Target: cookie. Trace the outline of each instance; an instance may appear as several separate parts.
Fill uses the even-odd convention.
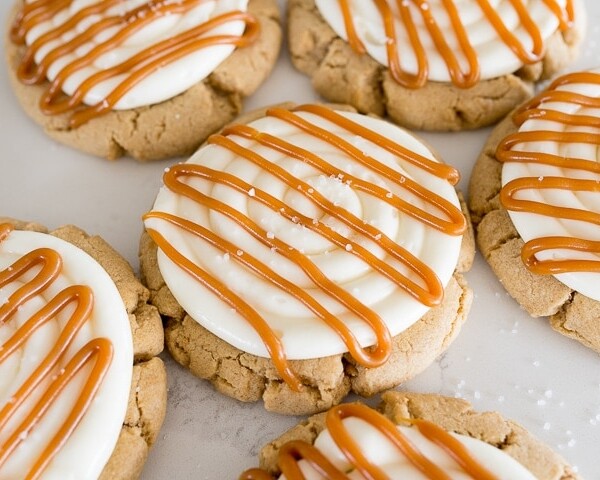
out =
[[[230,121],[241,111],[243,98],[254,92],[270,72],[278,56],[281,40],[277,0],[186,0],[175,2],[125,0],[124,2],[90,0],[53,3],[35,2],[26,4],[18,0],[7,45],[8,70],[14,92],[27,114],[54,139],[84,152],[111,159],[129,155],[143,161],[190,154],[212,133]],[[71,30],[76,23],[79,30],[74,39]],[[54,39],[58,36],[70,39],[63,44]]]
[[[569,74],[555,80],[548,89],[501,122],[492,133],[474,168],[470,182],[470,208],[477,227],[477,241],[482,253],[508,292],[532,317],[549,316],[552,328],[600,353],[600,172],[596,148],[600,137],[600,70]]]
[[[387,116],[400,125],[413,129],[450,131],[476,128],[495,123],[532,95],[535,83],[553,76],[573,59],[579,49],[585,29],[585,12],[581,0],[527,0],[490,2],[472,0],[460,3],[413,0],[409,2],[341,0],[290,0],[288,13],[290,54],[295,68],[311,77],[315,90],[329,101],[351,104],[361,112]]]
[[[367,396],[399,384],[420,372],[445,350],[458,333],[470,307],[472,295],[461,273],[470,268],[475,244],[453,185],[458,181],[458,171],[440,162],[422,142],[407,132],[387,122],[340,108],[334,109],[319,105],[272,107],[246,118],[251,123],[231,125],[213,137],[187,162],[169,168],[152,211],[145,216],[146,233],[140,242],[141,275],[151,292],[151,301],[166,319],[166,344],[173,357],[197,376],[208,380],[221,392],[245,402],[263,399],[266,409],[288,415],[326,410],[352,391]]]
[[[163,333],[161,320],[156,308],[147,303],[149,292],[139,283],[127,262],[99,237],[91,236],[74,226],[65,226],[50,232],[40,225],[0,217],[0,369],[2,381],[0,420],[3,434],[0,444],[0,476],[8,478],[67,478],[134,479],[139,477],[150,448],[157,438],[166,411],[166,372],[162,362],[157,356],[163,349]]]
[[[493,478],[563,480],[579,478],[571,467],[558,455],[519,425],[495,412],[478,412],[465,400],[430,394],[387,392],[377,410],[361,404],[345,404],[334,407],[328,412],[312,416],[264,447],[260,453],[260,469],[249,470],[240,476],[240,480],[266,480],[278,477],[283,471],[288,479],[304,478],[298,470],[311,479],[325,478],[313,470],[312,465],[326,466],[330,478],[345,478],[348,473],[353,478],[408,478],[428,472],[427,478]]]

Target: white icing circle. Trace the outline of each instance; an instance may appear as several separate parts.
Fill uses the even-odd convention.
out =
[[[429,309],[344,248],[339,248],[310,230],[286,220],[276,212],[261,206],[251,196],[235,192],[229,188],[194,179],[188,182],[197,189],[233,207],[251,218],[270,235],[285,241],[306,254],[325,275],[379,315],[394,335],[404,332]],[[296,299],[251,273],[216,249],[160,219],[148,218],[145,227],[159,231],[178,251],[227,285],[260,313],[281,339],[288,359],[316,358],[346,352],[347,348],[338,335]],[[313,167],[240,137],[230,136],[235,141],[252,149],[307,183],[326,197],[368,222],[419,258],[435,272],[445,287],[457,264],[462,237],[444,234],[339,180],[322,174]],[[234,222],[163,187],[152,210],[171,213],[201,225],[239,246],[240,253],[249,253],[307,292],[352,330],[364,347],[376,342],[374,332],[354,314],[315,286],[299,268],[252,237]],[[269,356],[262,340],[246,320],[178,267],[159,250],[158,260],[161,272],[173,295],[191,317],[223,340],[246,352],[263,357]],[[341,234],[357,242],[387,263],[406,273],[406,268],[401,266],[377,245],[348,229],[338,221],[333,222],[318,208],[290,191],[289,187],[248,161],[219,146],[210,145],[200,149],[188,162],[230,173],[278,198],[293,201],[300,211],[330,225]],[[380,186],[415,205],[428,209],[423,202],[409,195],[404,189],[362,166],[329,144],[305,133],[290,124],[272,117],[265,117],[251,123],[252,127],[280,138],[316,154],[341,170]],[[410,177],[458,207],[459,203],[454,189],[449,183],[403,161],[371,142],[312,114],[297,112],[299,116],[339,136],[387,166]],[[428,158],[435,160],[428,148],[407,132],[387,122],[353,113],[338,113]]]
[[[531,213],[509,211],[509,215],[519,234],[525,242],[541,237],[562,236],[600,241],[600,226],[580,221],[548,217]],[[546,204],[573,208],[600,214],[600,197],[599,193],[548,189],[528,189],[518,193],[518,199],[530,200]],[[514,179],[531,177],[536,178],[553,176],[558,177],[588,179],[600,182],[600,174],[531,163],[510,162],[503,164],[502,175],[502,186]],[[552,153],[561,157],[571,157],[600,162],[600,153],[597,145],[569,143],[546,142],[519,143],[512,149],[519,151]],[[554,276],[569,287],[588,297],[600,301],[600,273],[580,272],[570,272]],[[537,120],[527,120],[518,131],[541,131],[573,132],[582,131],[600,134],[600,130],[596,128],[571,126],[557,122]],[[584,259],[600,261],[600,254],[555,249],[537,253],[536,257],[541,260]],[[587,115],[600,118],[600,109],[579,106],[571,103],[555,102],[546,102],[537,107],[578,115]],[[598,85],[584,84],[568,84],[557,88],[557,90],[568,91],[596,98],[600,97],[600,89]],[[593,72],[600,73],[599,68]]]
[[[173,13],[158,18],[135,33],[122,44],[97,58],[92,64],[73,73],[64,83],[63,90],[69,97],[91,75],[119,64],[145,49],[161,41],[177,35],[222,14],[238,10],[246,11],[248,0],[207,0],[182,15]],[[218,45],[198,50],[162,67],[138,83],[117,102],[113,109],[129,109],[159,103],[174,97],[201,81],[216,69],[236,48],[231,45]],[[36,54],[35,60],[38,65],[51,50],[61,45],[102,19],[112,15],[122,15],[144,4],[148,0],[124,0],[103,13],[88,17],[80,22],[78,26],[57,39],[46,43]],[[82,9],[99,2],[97,0],[77,0],[49,20],[37,25],[26,34],[26,42],[29,46],[44,33],[62,24]],[[122,27],[112,27],[79,48],[75,52],[62,56],[51,64],[47,76],[51,82],[64,66],[79,58],[103,41],[113,36]],[[101,82],[89,91],[83,100],[88,106],[103,102],[105,98],[127,75],[123,74]],[[245,28],[244,21],[231,21],[213,29],[202,36],[227,35],[241,36]]]
[[[475,0],[458,0],[453,2],[456,7],[466,33],[477,55],[480,65],[481,79],[491,79],[515,72],[524,64],[498,35]],[[356,32],[370,56],[383,65],[388,66],[386,47],[387,42],[382,17],[374,1],[350,0]],[[414,22],[428,60],[430,81],[450,82],[451,78],[446,63],[437,49],[415,2],[407,1]],[[401,68],[412,75],[418,72],[416,57],[406,29],[400,17],[397,1],[387,1],[393,13]],[[437,22],[451,50],[458,58],[463,71],[468,73],[468,65],[441,0],[430,0],[426,3]],[[527,10],[538,27],[545,42],[559,27],[558,19],[545,4],[542,0],[522,0]],[[531,49],[532,42],[509,0],[489,0],[490,4],[502,18],[506,26],[527,49]],[[326,0],[316,0],[316,4],[321,14],[337,35],[346,40],[348,39],[341,9],[338,1]],[[575,0],[576,12],[581,12],[581,3]],[[560,7],[565,7],[566,0],[559,0]]]
[[[373,426],[359,418],[351,417],[342,420],[345,427],[370,463],[379,467],[388,477],[406,480],[420,480],[425,478],[389,440]],[[468,449],[470,456],[499,478],[515,480],[534,480],[535,476],[514,459],[501,450],[485,442],[468,436],[450,433]],[[444,450],[427,439],[415,428],[397,426],[401,432],[423,455],[452,479],[459,480],[470,478]],[[334,442],[329,432],[326,428],[315,440],[314,446],[341,471],[345,472],[348,478],[357,480],[364,478],[358,471],[352,469],[352,465]],[[306,480],[320,480],[324,478],[305,460],[300,460],[299,465]],[[285,480],[286,476],[282,475],[278,479]]]
[[[112,363],[88,410],[70,437],[43,473],[44,480],[81,480],[98,478],[114,449],[124,420],[131,383],[133,356],[132,337],[126,310],[114,283],[104,269],[89,255],[73,245],[50,235],[33,232],[13,231],[0,245],[0,270],[5,269],[28,252],[40,248],[50,248],[58,252],[63,260],[63,269],[58,279],[39,295],[26,302],[8,323],[0,326],[0,344],[9,339],[15,330],[63,289],[71,285],[89,285],[94,292],[94,306],[92,315],[79,332],[53,373],[64,367],[77,351],[92,339],[104,337],[110,340],[114,348]],[[67,417],[87,377],[85,368],[71,382],[52,407],[0,469],[0,478],[24,478],[35,461]],[[17,390],[39,364],[54,345],[71,311],[68,309],[39,329],[20,350],[0,364],[0,406],[6,405]],[[11,435],[51,382],[47,378],[19,409],[0,435],[0,445]],[[24,283],[20,279],[0,289],[0,304],[5,303],[10,295]]]

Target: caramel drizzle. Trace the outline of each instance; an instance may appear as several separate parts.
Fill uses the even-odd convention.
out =
[[[579,143],[600,146],[600,134],[585,132],[539,130],[533,131],[517,132],[507,136],[497,147],[496,158],[501,162],[520,162],[553,166],[565,169],[592,173],[599,175],[598,180],[590,180],[553,176],[517,178],[507,183],[501,190],[500,198],[504,207],[511,211],[532,213],[545,216],[580,221],[600,226],[600,213],[574,208],[561,207],[530,200],[524,200],[517,198],[519,191],[554,189],[576,192],[590,192],[600,194],[600,163],[579,158],[567,157],[548,153],[512,150],[514,146],[528,142],[538,142]],[[565,113],[553,109],[546,103],[555,102],[570,103],[581,107],[600,108],[600,98],[580,94],[564,90],[558,90],[559,87],[574,84],[600,85],[600,74],[589,72],[578,72],[561,77],[552,83],[548,89],[540,94],[516,111],[514,121],[519,126],[531,119],[539,119],[551,121],[574,127],[600,128],[600,118],[594,116]],[[522,260],[528,269],[537,274],[546,275],[573,272],[600,272],[600,260],[540,260],[535,257],[538,252],[560,249],[592,253],[600,256],[600,242],[581,238],[556,236],[532,239],[525,244],[521,253]]]
[[[89,408],[110,366],[113,354],[113,345],[107,338],[97,338],[90,341],[75,354],[58,373],[52,376],[48,386],[39,400],[28,413],[26,417],[0,446],[0,469],[11,455],[34,429],[70,382],[86,365],[91,364],[92,368],[73,408],[57,432],[33,464],[25,479],[30,480],[40,478],[44,471],[70,437]],[[13,416],[44,380],[48,380],[62,360],[66,360],[65,355],[82,326],[89,320],[93,307],[93,291],[88,286],[76,285],[64,289],[26,321],[7,341],[0,345],[0,364],[19,350],[36,331],[70,306],[74,309],[53,347],[33,372],[0,410],[0,431],[4,430]],[[51,249],[41,248],[26,254],[5,270],[0,271],[0,289],[21,278],[36,268],[40,268],[33,278],[17,289],[0,308],[0,325],[9,322],[19,308],[36,296],[42,294],[60,275],[62,268],[62,260],[59,254]],[[0,242],[4,240],[14,228],[9,224],[0,224]]]
[[[351,417],[359,418],[378,430],[396,447],[397,451],[428,479],[435,480],[450,480],[449,476],[438,466],[421,453],[396,426],[393,422],[378,412],[362,404],[345,404],[334,407],[328,411],[326,418],[326,426],[334,442],[352,466],[351,470],[357,470],[365,479],[376,480],[385,480],[389,478],[379,467],[368,460],[360,446],[344,426],[343,419]],[[301,480],[305,478],[299,466],[299,461],[303,460],[324,477],[333,480],[347,480],[349,471],[343,472],[334,466],[317,448],[307,442],[295,440],[284,444],[279,451],[278,466],[282,474],[289,480]],[[423,419],[402,419],[402,421],[415,426],[424,437],[438,446],[459,465],[464,472],[473,478],[480,480],[493,480],[497,478],[474,458],[462,443],[436,424]],[[262,469],[251,469],[241,475],[238,480],[270,480],[274,478]]]
[[[394,22],[395,18],[389,0],[373,0],[381,16],[387,41],[386,51],[390,73],[396,82],[405,87],[414,89],[422,87],[426,84],[429,74],[428,57],[411,12],[410,3],[414,5],[420,14],[434,45],[446,64],[452,83],[460,88],[470,88],[480,80],[480,65],[476,50],[471,43],[453,0],[442,0],[442,4],[452,26],[452,33],[458,41],[461,53],[468,65],[468,69],[464,71],[457,56],[448,42],[447,36],[434,17],[428,0],[395,0],[401,21],[407,32],[410,44],[417,61],[417,74],[409,73],[401,67],[399,49],[405,46],[398,43]],[[498,13],[488,0],[476,0],[487,20],[502,40],[524,64],[536,63],[543,58],[545,46],[540,30],[533,20],[522,0],[509,0],[532,41],[531,51],[509,30]],[[356,31],[350,0],[338,0],[342,14],[349,45],[357,54],[364,54],[366,49]],[[567,0],[565,8],[561,7],[557,0],[543,0],[544,3],[559,20],[559,27],[562,32],[572,25],[574,18],[573,0]]]
[[[201,165],[181,164],[170,168],[163,176],[165,187],[229,218],[264,245],[297,265],[318,288],[367,323],[373,330],[377,339],[375,346],[367,349],[363,348],[348,327],[307,292],[279,275],[247,251],[240,255],[238,247],[200,225],[168,213],[154,211],[146,214],[144,219],[158,218],[186,231],[225,253],[250,271],[298,300],[339,335],[356,361],[367,368],[381,366],[391,354],[391,334],[378,315],[324,275],[306,255],[282,240],[275,238],[253,221],[232,207],[197,190],[182,180],[196,178],[226,186],[275,211],[291,222],[305,227],[365,262],[415,299],[428,306],[440,305],[443,295],[443,286],[433,271],[416,257],[375,228],[346,210],[335,205],[307,183],[293,176],[278,165],[233,140],[234,136],[246,138],[312,166],[324,174],[342,179],[354,188],[371,195],[429,226],[450,235],[461,235],[466,227],[466,221],[460,210],[441,197],[424,189],[417,183],[362,152],[341,138],[307,121],[291,111],[275,108],[267,110],[266,114],[296,126],[308,134],[326,141],[358,162],[416,196],[443,214],[442,218],[416,207],[385,190],[338,169],[317,155],[274,136],[245,125],[237,125],[226,128],[221,135],[210,136],[208,143],[222,147],[257,166],[305,197],[324,212],[380,246],[390,256],[409,269],[420,281],[414,281],[374,255],[360,244],[339,234],[322,222],[308,217],[264,191],[227,172],[217,171]],[[148,233],[167,257],[244,317],[259,334],[281,377],[295,390],[301,389],[301,381],[290,367],[281,341],[257,311],[216,278],[177,251],[159,231],[149,228]],[[431,161],[324,107],[306,104],[295,109],[317,115],[346,130],[361,136],[430,173],[453,182],[458,181],[458,172],[450,167]]]
[[[46,115],[55,115],[75,110],[70,117],[70,127],[75,128],[113,109],[124,95],[143,80],[161,68],[202,49],[217,45],[232,45],[243,48],[258,39],[260,28],[257,18],[246,12],[236,11],[220,15],[190,29],[154,44],[115,66],[94,73],[79,85],[72,96],[61,95],[61,90],[66,80],[79,71],[89,66],[102,55],[121,45],[132,35],[159,18],[170,14],[185,14],[207,0],[152,0],[122,15],[114,15],[104,18],[70,40],[54,48],[36,65],[35,56],[44,46],[71,31],[82,21],[93,15],[104,13],[124,0],[104,0],[93,4],[79,11],[60,25],[48,31],[27,47],[17,71],[18,78],[25,84],[39,84],[45,81],[49,67],[57,60],[75,52],[82,46],[110,28],[120,27],[114,35],[98,44],[85,54],[67,63],[50,83],[40,100],[40,108]],[[38,0],[25,4],[12,26],[11,37],[14,43],[24,43],[27,33],[38,23],[48,20],[71,4],[73,0]],[[89,106],[82,105],[87,94],[99,84],[113,78],[125,76],[99,103]],[[247,28],[242,36],[218,34],[205,36],[212,30],[222,25],[234,21],[243,21]]]

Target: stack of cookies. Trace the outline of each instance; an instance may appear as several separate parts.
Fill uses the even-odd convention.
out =
[[[200,464],[195,471],[156,450],[150,459],[179,478],[238,476],[242,479],[400,478],[578,479],[577,468],[518,424],[494,412],[477,412],[467,400],[430,393],[411,393],[395,390],[444,356],[468,347],[459,335],[464,324],[486,322],[470,312],[474,299],[488,287],[471,273],[477,247],[510,296],[532,317],[549,317],[552,328],[600,354],[600,70],[561,73],[580,52],[587,18],[582,0],[70,0],[19,0],[10,14],[7,42],[8,76],[22,109],[54,139],[83,153],[63,149],[64,156],[133,157],[155,179],[140,194],[153,201],[132,213],[139,219],[120,245],[139,245],[139,275],[105,240],[70,225],[53,229],[13,218],[18,209],[0,217],[0,478],[134,479],[162,477],[143,466],[156,440],[168,451],[175,430],[167,412],[188,405],[185,422],[197,425],[195,402],[177,396],[183,382],[194,396],[214,389],[233,413],[249,402],[261,403],[254,422],[283,424],[281,415],[309,416],[277,439],[247,438],[237,452],[247,456],[260,444],[259,467]],[[287,40],[292,66],[310,78],[316,100],[302,105],[283,84],[284,98],[266,94],[271,103],[242,114],[242,101],[256,91],[276,65],[282,41],[282,7],[287,13]],[[462,173],[411,130],[447,131],[468,130],[497,124],[477,160],[473,155],[468,196],[458,189]],[[194,432],[193,446],[210,452],[210,438],[232,439],[238,432]],[[557,340],[560,356],[579,345]],[[464,376],[480,366],[468,360],[459,368]],[[44,209],[36,205],[29,217],[44,221]],[[128,162],[93,167],[117,171]],[[511,392],[503,392],[502,403],[516,404]],[[381,394],[378,407],[365,399]]]

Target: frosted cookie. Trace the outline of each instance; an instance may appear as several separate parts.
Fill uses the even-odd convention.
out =
[[[532,316],[549,316],[553,328],[600,353],[600,166],[598,152],[600,137],[600,69],[587,72],[573,73],[559,78],[545,91],[508,117],[494,130],[474,168],[470,186],[470,206],[477,229],[479,246],[492,268],[507,290]]]
[[[471,478],[483,480],[503,479],[518,480],[572,480],[579,478],[562,458],[516,423],[505,419],[495,412],[477,412],[464,400],[429,394],[387,392],[377,411],[363,404],[342,404],[324,413],[309,418],[264,447],[260,454],[261,469],[248,470],[240,476],[240,480],[300,479],[343,478],[361,479],[366,478],[417,478],[462,479]]]
[[[330,101],[350,104],[361,112],[387,116],[398,124],[409,128],[429,130],[459,130],[476,128],[495,123],[533,94],[534,83],[551,77],[572,60],[579,48],[585,27],[585,14],[582,0],[464,0],[457,2],[442,0],[289,0],[289,46],[293,62],[297,69],[309,75],[317,92]]]
[[[145,215],[146,233],[141,242],[141,271],[156,306],[167,319],[166,344],[174,358],[198,376],[212,382],[219,391],[243,401],[263,400],[268,410],[289,414],[321,411],[337,403],[351,391],[368,396],[407,380],[428,366],[453,341],[470,308],[472,295],[460,273],[470,267],[474,246],[453,185],[458,181],[458,171],[438,161],[432,152],[413,135],[383,120],[316,105],[266,109],[252,123],[232,125],[213,137],[189,161],[169,168],[152,211]]]
[[[278,56],[281,40],[277,0],[70,0],[49,2],[45,0],[18,0],[7,42],[9,73],[14,91],[24,109],[52,138],[85,152],[111,159],[127,154],[141,160],[150,160],[191,153],[212,133],[230,121],[241,111],[243,98],[256,90],[270,72]]]
[[[44,227],[0,217],[0,478],[89,479],[138,479],[150,447],[154,442],[164,418],[166,405],[166,376],[163,362],[157,356],[163,349],[163,331],[160,317],[155,308],[147,304],[148,292],[137,280],[127,262],[99,237],[90,237],[76,227],[66,226],[48,233]]]

